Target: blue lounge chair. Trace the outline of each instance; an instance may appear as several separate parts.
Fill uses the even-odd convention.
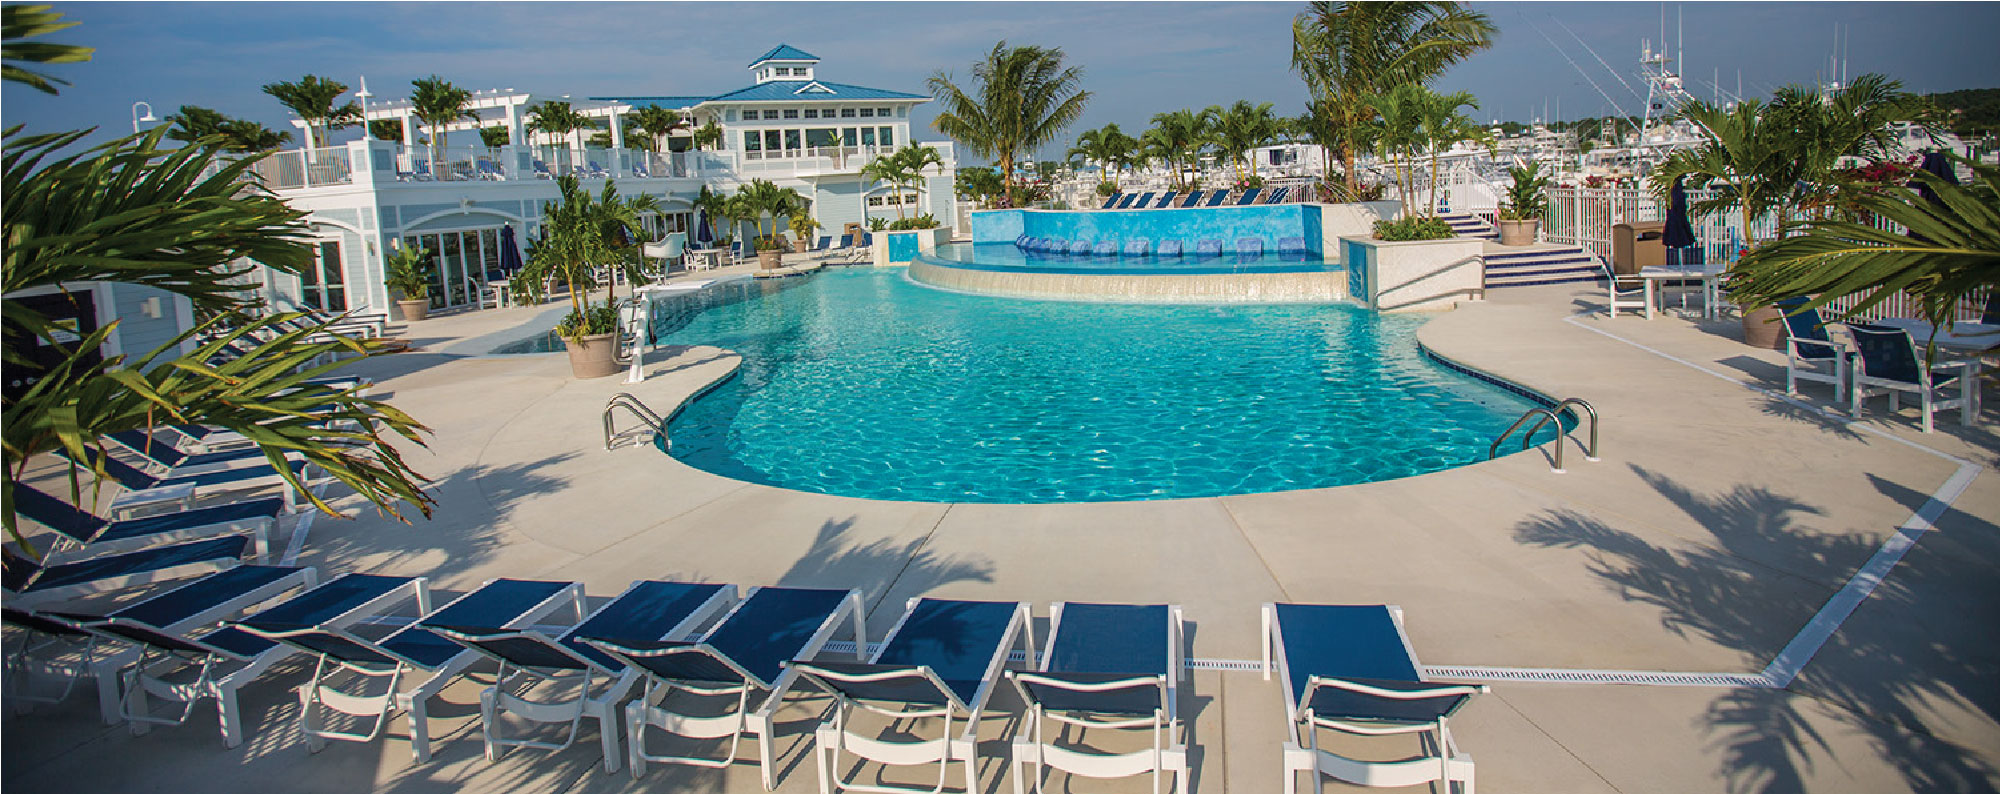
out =
[[[374,740],[397,708],[409,713],[411,747],[417,763],[430,760],[428,701],[480,659],[480,655],[431,630],[427,624],[521,628],[531,627],[567,605],[580,621],[584,614],[583,590],[575,583],[496,578],[409,625],[375,641],[345,629],[321,626],[264,628],[253,620],[237,624],[247,631],[297,648],[318,657],[312,680],[299,688],[301,730],[311,751],[318,752],[328,739],[363,742]],[[341,731],[322,727],[322,709],[374,720],[367,731]],[[340,678],[354,678],[363,689],[369,680],[387,678],[385,690],[377,694],[343,690],[334,684]],[[405,673],[427,672],[427,678],[406,692],[398,686]]]
[[[1787,365],[1786,372],[1786,395],[1797,395],[1797,380],[1832,383],[1836,402],[1844,398],[1848,380],[1848,360],[1852,354],[1829,336],[1817,309],[1798,311],[1807,302],[1804,297],[1781,300],[1776,306],[1785,312]],[[1816,368],[1820,365],[1827,365],[1831,371],[1822,372]]]
[[[1850,416],[1859,420],[1866,397],[1882,394],[1889,395],[1891,411],[1898,410],[1898,394],[1910,391],[1918,395],[1921,412],[1921,430],[1925,433],[1933,432],[1933,412],[1957,409],[1963,425],[1971,425],[1977,412],[1976,360],[1941,362],[1927,368],[1909,332],[1905,329],[1867,324],[1848,325],[1857,355],[1850,385]],[[1959,394],[1955,399],[1943,396],[1955,385]]]
[[[1193,190],[1188,193],[1184,200],[1180,203],[1180,208],[1189,208],[1197,206],[1201,200],[1205,197],[1205,191],[1201,190]]]
[[[865,617],[857,590],[757,587],[698,640],[688,641],[592,637],[590,645],[620,660],[630,672],[646,678],[645,692],[626,707],[625,717],[631,775],[639,777],[648,761],[723,769],[733,763],[744,732],[757,735],[764,788],[773,789],[775,772],[771,742],[774,715],[799,674],[789,663],[812,658],[832,636],[843,619],[851,620],[857,660],[865,654]],[[651,755],[644,750],[647,726],[692,739],[731,738],[727,753],[719,758]],[[697,696],[734,698],[735,706],[731,713],[718,716],[692,716],[668,711],[661,699],[675,689]]]
[[[225,493],[290,485],[283,477],[267,467],[234,468],[202,473],[181,475],[171,472],[158,476],[149,474],[130,464],[104,454],[92,447],[85,447],[85,458],[78,463],[94,471],[101,463],[103,471],[126,490],[115,497],[108,509],[114,515],[121,515],[124,511],[144,506],[172,503],[190,506],[196,493]],[[296,508],[296,489],[283,487],[283,496],[287,509]],[[294,475],[305,481],[306,463],[292,460],[289,465]],[[68,452],[59,450],[58,454],[68,458]]]
[[[1145,209],[1149,207],[1156,192],[1149,191],[1140,195],[1138,199],[1132,205],[1131,209]],[[1121,209],[1124,208],[1121,204]]]
[[[1196,241],[1196,256],[1207,257],[1220,256],[1222,252],[1222,244],[1220,240],[1214,239],[1204,239]]]
[[[138,660],[138,651],[121,641],[113,642],[90,630],[87,624],[103,616],[58,612],[35,612],[10,606],[5,609],[5,621],[29,633],[17,643],[9,643],[7,671],[8,699],[16,704],[49,703],[62,701],[84,675],[96,679],[100,713],[106,724],[115,724],[121,717],[118,671]],[[311,587],[318,579],[313,568],[241,565],[201,577],[113,611],[108,617],[131,619],[177,634],[205,628],[298,587]],[[45,671],[64,680],[62,691],[52,696],[28,692],[28,676]]]
[[[1183,241],[1177,240],[1164,240],[1159,243],[1155,254],[1160,257],[1178,257],[1182,255],[1183,251]]]
[[[1293,256],[1302,257],[1309,252],[1304,237],[1284,237],[1277,240],[1277,253],[1282,256]]]
[[[1134,202],[1138,198],[1138,194],[1134,193],[1132,194],[1125,194],[1120,200],[1116,208],[1121,210],[1130,208]]]
[[[1176,191],[1169,191],[1164,193],[1160,199],[1149,207],[1155,209],[1167,207],[1171,206],[1173,201],[1178,194]]]
[[[1236,206],[1244,206],[1254,204],[1261,191],[1261,188],[1250,188],[1245,190],[1236,203]]]
[[[1230,191],[1226,189],[1213,191],[1208,202],[1202,206],[1209,207],[1216,207],[1222,205],[1229,195]]]
[[[251,537],[230,536],[174,545],[153,547],[138,551],[51,564],[36,563],[10,553],[0,555],[0,584],[9,594],[8,605],[25,608],[41,603],[75,597],[95,592],[173,579],[235,567],[252,547]]]
[[[504,173],[496,162],[486,159],[479,159],[474,161],[475,173],[478,179],[489,181],[499,181],[504,179]]]
[[[1446,792],[1456,780],[1467,793],[1473,790],[1473,759],[1459,752],[1448,728],[1448,719],[1474,695],[1487,691],[1487,687],[1425,683],[1401,625],[1400,609],[1386,606],[1313,605],[1276,603],[1263,606],[1264,674],[1267,680],[1275,670],[1280,679],[1287,718],[1288,741],[1282,747],[1285,794],[1296,792],[1299,772],[1313,773],[1310,790],[1319,791],[1319,773],[1351,783],[1374,786],[1411,786],[1438,781]],[[1425,756],[1397,761],[1365,761],[1346,758],[1318,748],[1321,729],[1357,736],[1426,734]]]
[[[540,179],[552,179],[553,175],[547,164],[543,161],[537,159],[532,161],[532,168],[535,178]]]
[[[1246,258],[1261,257],[1263,253],[1263,244],[1261,238],[1247,238],[1237,238],[1235,251],[1239,257]]]
[[[815,743],[823,793],[848,788],[872,791],[870,786],[847,786],[838,777],[842,751],[884,764],[939,763],[939,791],[954,759],[963,762],[967,792],[977,791],[977,735],[981,716],[1014,647],[1020,647],[1029,659],[1035,659],[1029,604],[1022,602],[957,601],[915,598],[867,663],[804,662],[793,665],[805,679],[832,693],[836,699],[835,711],[817,730]],[[942,716],[944,728],[937,738],[901,742],[849,733],[848,718],[856,707],[908,720]],[[965,730],[953,736],[952,717],[964,719]],[[909,756],[927,746],[920,759]]]
[[[66,541],[62,547],[49,549],[50,554],[94,545],[98,554],[117,550],[135,543],[141,544],[176,538],[184,539],[216,535],[249,533],[254,539],[256,557],[261,560],[269,559],[271,530],[285,508],[283,498],[272,497],[123,520],[105,519],[25,484],[16,484],[15,506],[18,513],[56,532]]]
[[[1264,203],[1273,205],[1283,203],[1288,196],[1290,188],[1289,186],[1281,186],[1274,189]]]
[[[1100,209],[1112,209],[1116,203],[1120,201],[1121,198],[1125,198],[1128,194],[1115,192],[1106,198]]]
[[[143,458],[163,472],[174,472],[178,477],[235,468],[268,466],[269,458],[258,448],[212,452],[192,455],[179,451],[173,442],[155,433],[137,430],[108,433],[107,437]]]
[[[1117,242],[1112,240],[1100,240],[1093,245],[1090,253],[1095,256],[1116,256],[1119,250],[1119,246]]]
[[[1187,752],[1178,711],[1179,684],[1186,674],[1183,658],[1184,622],[1179,606],[1072,603],[1052,605],[1047,654],[1034,672],[1008,671],[1028,708],[1023,733],[1016,735],[1011,746],[1017,784],[1031,780],[1039,792],[1045,765],[1076,775],[1101,778],[1152,772],[1157,793],[1166,771],[1176,772],[1177,792],[1189,791]],[[1117,755],[1058,740],[1069,734],[1069,728],[1048,729],[1048,722],[1090,730],[1136,728],[1151,731],[1150,749]]]
[[[425,624],[433,631],[501,664],[496,684],[481,691],[480,704],[486,758],[496,761],[509,747],[520,746],[557,751],[568,747],[578,736],[584,717],[598,721],[605,771],[616,771],[622,763],[616,705],[625,700],[641,676],[587,643],[586,639],[633,644],[685,637],[737,599],[734,585],[639,581],[556,638],[536,630],[495,626],[450,626],[435,622]],[[545,742],[502,736],[502,712],[533,722],[570,724],[562,742]],[[569,697],[545,701],[529,700],[543,682],[553,683]]]
[[[1085,239],[1078,239],[1071,241],[1066,252],[1072,255],[1085,255],[1090,253],[1093,246],[1093,242]]]
[[[230,624],[201,634],[178,634],[133,616],[109,616],[87,624],[92,631],[140,645],[143,655],[125,672],[123,713],[134,734],[144,734],[152,724],[183,724],[201,700],[211,698],[217,702],[224,745],[232,748],[241,744],[243,729],[237,695],[239,690],[295,650]],[[313,626],[344,628],[390,610],[411,599],[426,600],[424,579],[348,574],[336,578],[281,603],[240,620],[270,630],[276,627],[303,628]],[[149,696],[186,704],[178,716],[154,716]]]
[[[1147,238],[1134,238],[1126,241],[1122,252],[1124,256],[1133,257],[1143,257],[1149,254],[1150,242]]]

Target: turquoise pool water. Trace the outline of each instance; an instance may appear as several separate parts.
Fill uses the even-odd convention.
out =
[[[936,291],[908,281],[902,269],[865,269],[789,279],[724,284],[657,309],[654,327],[661,343],[717,345],[743,354],[741,372],[691,403],[671,423],[672,454],[691,465],[732,478],[800,490],[882,499],[982,502],[1067,502],[1195,497],[1331,486],[1399,478],[1481,460],[1489,440],[1532,404],[1520,396],[1448,369],[1422,356],[1413,339],[1422,317],[1383,316],[1345,305],[1149,305],[1020,300]]]

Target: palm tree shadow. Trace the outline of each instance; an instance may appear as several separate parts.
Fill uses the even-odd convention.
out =
[[[1921,565],[1907,559],[1836,633],[1787,690],[1738,689],[1716,697],[1699,721],[1732,792],[1791,792],[1825,784],[1828,775],[1815,771],[1815,758],[1843,765],[1828,733],[1861,735],[1913,791],[1991,790],[1999,773],[1989,748],[1967,746],[1944,736],[1953,704],[1977,709],[1990,721],[2000,709],[2000,670],[1996,670],[1990,626],[2000,619],[1988,605],[2000,603],[2000,585],[1980,562],[2000,558],[2000,528],[1986,520],[1949,509],[1937,524],[1956,527],[1949,542],[1927,538]],[[1773,605],[1798,605],[1802,572],[1850,571],[1874,555],[1883,537],[1818,531],[1806,523],[1821,512],[1797,499],[1742,484],[1717,494],[1701,494],[1657,473],[1634,467],[1642,479],[1712,534],[1712,545],[1659,544],[1572,510],[1554,510],[1517,525],[1514,538],[1527,545],[1586,550],[1589,570],[1619,597],[1657,607],[1662,627],[1678,636],[1694,636],[1742,653],[1746,662],[1763,667],[1800,627],[1775,620]],[[1930,497],[1872,475],[1877,490],[1914,509]]]
[[[407,526],[367,503],[351,497],[335,504],[353,517],[347,520],[318,516],[304,548],[308,559],[339,562],[335,569],[345,570],[358,561],[365,561],[368,571],[408,571],[442,582],[487,564],[507,543],[504,525],[518,503],[564,488],[568,481],[541,473],[574,457],[579,453],[565,453],[534,461],[498,466],[479,464],[468,466],[431,483],[426,490],[441,501],[432,511],[437,516],[469,514],[479,518],[462,526],[435,524],[408,505],[398,505],[409,522]],[[483,499],[485,509],[458,510],[443,502]]]

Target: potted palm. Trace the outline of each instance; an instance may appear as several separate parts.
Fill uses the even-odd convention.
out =
[[[384,284],[389,291],[400,296],[395,302],[402,319],[408,323],[426,319],[430,303],[428,295],[431,277],[435,267],[432,254],[427,248],[400,247],[384,261]]]
[[[1506,246],[1522,246],[1534,243],[1538,235],[1540,221],[1547,208],[1546,189],[1549,181],[1548,176],[1540,172],[1539,163],[1531,161],[1526,168],[1509,168],[1513,183],[1507,191],[1505,203],[1498,210],[1500,244]]]
[[[789,227],[795,234],[799,243],[799,250],[809,250],[811,245],[811,234],[823,226],[809,214],[809,205],[802,204],[794,209],[791,215],[788,219]]]
[[[552,276],[568,285],[571,310],[557,325],[555,331],[564,341],[575,378],[593,378],[614,374],[618,368],[616,344],[618,313],[609,286],[603,304],[592,303],[588,291],[596,284],[594,272],[599,267],[622,267],[635,285],[644,283],[629,249],[618,244],[622,230],[636,229],[638,209],[649,205],[648,198],[620,199],[613,180],[607,180],[600,197],[581,190],[574,175],[557,176],[559,199],[543,208],[543,237],[531,248],[524,268],[514,281],[538,284]]]

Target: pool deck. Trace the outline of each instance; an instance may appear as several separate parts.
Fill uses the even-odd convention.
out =
[[[1878,398],[1863,422],[1818,413],[1831,388],[1812,383],[1800,404],[1782,399],[1783,354],[1740,345],[1735,322],[1603,316],[1601,288],[1561,285],[1504,290],[1433,319],[1419,336],[1437,354],[1552,395],[1587,398],[1602,416],[1602,460],[1588,463],[1571,447],[1565,474],[1551,474],[1546,447],[1428,476],[1330,489],[1171,501],[1050,505],[895,503],[795,492],[730,480],[685,466],[644,445],[605,452],[599,422],[606,399],[624,391],[664,411],[734,368],[734,354],[706,346],[660,351],[642,384],[571,380],[563,355],[474,356],[552,319],[555,304],[431,319],[403,329],[417,350],[356,364],[385,397],[436,431],[411,464],[436,480],[436,517],[407,527],[341,499],[354,520],[315,519],[298,561],[324,570],[431,576],[436,586],[459,591],[496,576],[574,579],[600,600],[643,578],[862,589],[877,638],[913,596],[1032,601],[1040,631],[1051,600],[1169,602],[1185,606],[1195,658],[1257,659],[1260,603],[1277,600],[1400,604],[1417,657],[1428,666],[1768,674],[1784,687],[1499,682],[1463,710],[1452,727],[1491,792],[1964,791],[2000,789],[2000,488],[1993,388],[1981,424],[1967,429],[1945,413],[1935,434],[1917,433],[1914,408],[1889,416]],[[3,784],[19,791],[136,792],[197,779],[208,793],[293,792],[761,791],[753,760],[721,770],[654,766],[642,781],[600,771],[594,726],[563,752],[516,751],[493,764],[481,758],[475,686],[461,679],[433,709],[436,759],[414,767],[400,717],[380,740],[309,753],[297,734],[295,686],[311,667],[289,664],[243,691],[249,741],[225,751],[206,705],[187,724],[136,737],[98,722],[89,694],[6,721]],[[1183,693],[1198,792],[1276,792],[1283,723],[1278,686],[1255,673],[1198,670]],[[798,698],[780,714],[780,791],[816,792],[809,731],[824,700]],[[1931,527],[1849,617],[1822,611],[1902,526]],[[1019,702],[1004,689],[982,729],[981,791],[1013,791],[1003,760]],[[1078,782],[1080,791],[1150,791],[1140,779]]]

